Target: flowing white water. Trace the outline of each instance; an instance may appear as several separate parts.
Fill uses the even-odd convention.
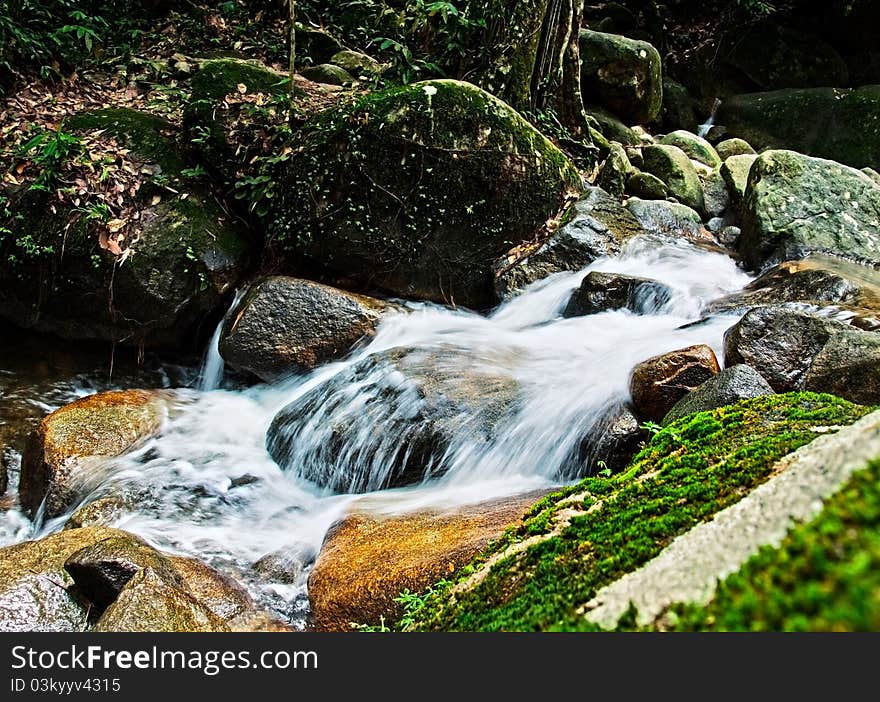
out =
[[[198,389],[204,391],[212,391],[220,388],[224,377],[225,367],[225,362],[219,351],[219,345],[226,316],[219,321],[209,342],[200,371],[198,385]],[[246,289],[242,288],[236,291],[229,310],[235,309]]]
[[[308,475],[342,476],[342,484],[370,488],[375,482],[359,481],[367,469],[385,473],[399,450],[408,450],[407,428],[418,421],[404,370],[388,362],[388,351],[404,349],[418,355],[417,369],[430,366],[430,377],[446,390],[471,377],[479,398],[490,399],[498,387],[515,389],[515,397],[493,421],[491,433],[473,431],[472,416],[451,417],[461,431],[434,457],[425,481],[415,487],[383,491],[380,504],[391,510],[472,502],[567,481],[585,467],[575,458],[582,438],[599,429],[609,410],[628,399],[628,378],[633,365],[648,357],[701,342],[710,345],[721,359],[723,334],[738,318],[720,315],[700,321],[703,308],[714,299],[740,289],[751,280],[727,256],[698,249],[687,242],[670,243],[645,239],[634,242],[619,258],[598,260],[587,269],[658,279],[673,290],[670,299],[652,315],[637,315],[625,309],[563,320],[560,312],[586,272],[558,274],[534,285],[487,317],[428,304],[411,304],[409,313],[387,316],[372,341],[346,359],[285,383],[242,390],[180,391],[161,436],[111,464],[97,489],[82,502],[105,496],[125,496],[129,507],[116,524],[168,550],[194,555],[245,580],[259,598],[293,621],[301,621],[305,600],[305,574],[283,584],[254,570],[255,562],[269,553],[300,553],[305,566],[318,549],[327,529],[359,495],[335,495],[304,478]],[[285,431],[292,438],[283,471],[266,451],[267,427],[284,407],[305,409]],[[9,542],[30,536],[19,514],[9,512],[0,526],[0,538]],[[65,517],[39,526],[39,535],[62,528]]]

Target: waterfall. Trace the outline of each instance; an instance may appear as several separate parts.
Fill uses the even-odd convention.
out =
[[[705,138],[711,128],[714,124],[714,122],[717,111],[721,104],[721,99],[716,98],[713,103],[710,115],[706,121],[699,126],[697,132],[698,136]]]
[[[197,387],[202,391],[212,391],[220,388],[224,376],[225,362],[219,351],[219,344],[227,314],[234,309],[242,298],[245,288],[237,290],[229,307],[226,314],[219,321],[206,349],[199,375]]]

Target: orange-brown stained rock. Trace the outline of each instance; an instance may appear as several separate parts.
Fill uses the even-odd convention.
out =
[[[420,593],[441,579],[451,577],[487,546],[488,542],[499,537],[508,525],[520,519],[545,492],[533,492],[529,494],[461,507],[455,512],[421,512],[392,516],[356,511],[331,527],[309,579],[309,596],[312,612],[312,628],[319,631],[353,631],[352,623],[378,625],[382,616],[387,625],[396,621],[403,612],[402,605],[393,601],[404,589]]]
[[[34,431],[23,454],[19,492],[20,503],[27,512],[34,513],[46,496],[46,517],[62,515],[77,496],[89,462],[94,457],[111,457],[120,455],[142,440],[158,431],[164,418],[165,400],[161,393],[139,390],[105,392],[82,398],[53,412],[43,419]]]

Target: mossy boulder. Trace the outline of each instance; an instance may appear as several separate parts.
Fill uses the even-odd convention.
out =
[[[352,83],[354,79],[350,73],[341,67],[331,64],[318,64],[316,65],[303,68],[299,72],[303,77],[314,82],[322,83],[331,85],[342,86]]]
[[[330,528],[309,579],[309,594],[312,628],[319,631],[350,631],[358,625],[390,624],[403,613],[403,606],[396,599],[402,591],[420,592],[441,579],[453,576],[492,540],[498,538],[509,524],[516,521],[541,497],[541,492],[470,505],[446,511],[419,511],[398,516],[388,516],[379,509],[371,512],[369,499],[356,503],[351,513]]]
[[[849,258],[876,265],[880,262],[880,188],[861,171],[826,160],[813,158],[789,151],[769,151],[761,154],[750,169],[742,210],[742,234],[736,246],[746,264],[758,270],[783,261],[801,258],[810,253],[823,253]]]
[[[598,627],[587,619],[585,607],[602,588],[649,562],[677,537],[706,522],[772,476],[780,459],[819,436],[855,422],[871,410],[826,394],[796,393],[755,398],[683,418],[657,432],[624,472],[609,478],[593,476],[543,499],[487,549],[446,582],[436,583],[421,607],[407,616],[406,630],[479,631],[536,631],[593,630]]]
[[[675,146],[682,150],[689,158],[713,169],[719,167],[722,162],[714,147],[705,139],[695,134],[685,130],[676,130],[666,135],[660,139],[660,143]]]
[[[633,124],[641,124],[654,121],[660,114],[663,98],[662,73],[662,63],[658,52],[650,43],[618,35],[581,29],[579,36],[581,64],[581,87],[585,103],[594,103],[605,107],[621,118]]]
[[[342,69],[348,73],[357,77],[363,76],[372,77],[380,75],[385,68],[380,63],[371,57],[365,54],[347,49],[343,49],[335,54],[331,57],[329,63],[334,65]]]
[[[221,333],[219,351],[231,368],[254,375],[267,382],[286,376],[311,370],[322,363],[345,356],[356,343],[373,335],[382,315],[395,307],[382,301],[306,280],[283,276],[271,276],[254,283],[236,307],[228,314]]]
[[[191,153],[220,179],[230,185],[234,184],[243,168],[255,155],[253,133],[268,126],[268,116],[262,123],[240,118],[244,97],[262,94],[267,102],[274,97],[290,96],[289,77],[257,61],[232,58],[221,58],[205,61],[190,82],[191,95],[183,111],[184,140],[189,143]]]
[[[45,517],[61,516],[90,486],[90,481],[100,474],[97,465],[109,458],[120,455],[159,431],[166,413],[166,400],[161,393],[139,390],[104,392],[83,398],[54,411],[43,419],[34,431],[23,454],[18,497],[23,509],[34,514],[45,500]]]
[[[698,174],[704,198],[704,213],[709,219],[724,218],[730,208],[732,203],[728,188],[719,168],[709,171],[699,170]]]
[[[850,400],[865,403],[880,403],[880,334],[855,328],[846,323],[815,314],[794,310],[781,306],[769,306],[753,309],[725,333],[725,364],[745,363],[756,369],[776,391],[805,390],[833,393]]]
[[[434,80],[372,93],[347,107],[323,113],[302,134],[295,152],[278,174],[281,191],[274,203],[269,234],[275,245],[295,255],[302,255],[339,275],[348,276],[404,296],[484,308],[493,304],[491,262],[511,247],[532,238],[558,214],[567,198],[581,190],[581,179],[571,161],[506,104],[471,84],[450,80]]]
[[[703,226],[702,218],[700,214],[691,208],[681,203],[662,200],[645,200],[633,197],[627,201],[626,208],[635,218],[644,231],[660,239],[678,240],[683,239],[698,243],[706,243],[712,241],[711,237]]]
[[[127,109],[106,109],[70,117],[64,128],[75,133],[103,133],[131,151],[126,158],[152,174],[137,192],[135,215],[129,215],[125,243],[129,252],[124,259],[101,245],[105,224],[99,219],[87,217],[72,204],[50,206],[49,194],[24,190],[12,195],[10,206],[13,216],[7,225],[11,232],[0,241],[0,314],[20,326],[56,334],[69,339],[100,339],[135,345],[180,346],[190,339],[196,324],[216,309],[237,283],[247,263],[250,242],[238,223],[232,221],[207,185],[187,179],[182,173],[186,163],[175,142],[175,127],[165,119]]]
[[[565,215],[565,223],[542,244],[515,248],[494,262],[495,276],[494,288],[498,299],[503,300],[513,295],[532,283],[554,273],[579,270],[600,257],[618,255],[628,241],[646,232],[633,215],[618,200],[599,188],[592,188],[585,197],[578,201]]]
[[[73,580],[64,568],[65,560],[75,552],[103,538],[115,534],[115,530],[100,528],[86,528],[61,532],[37,541],[27,541],[0,549],[0,631],[9,632],[67,631],[81,632],[88,626],[89,602],[78,592]]]
[[[754,149],[749,143],[742,139],[734,137],[726,139],[715,145],[715,150],[722,161],[726,161],[729,157],[739,155],[748,155],[756,153]]]
[[[598,182],[599,187],[613,195],[619,196],[623,194],[628,179],[634,171],[625,150],[621,144],[612,141],[608,154],[600,172]]]
[[[628,309],[638,314],[649,314],[656,311],[669,301],[672,295],[672,290],[663,284],[651,279],[597,271],[592,271],[584,277],[580,285],[572,294],[563,312],[563,317],[573,317],[599,313],[610,310],[621,309]]]
[[[669,195],[669,190],[665,183],[653,174],[643,172],[639,171],[631,175],[626,184],[626,193],[639,198],[653,200],[665,200]]]
[[[752,166],[759,156],[753,154],[737,154],[726,158],[720,169],[720,173],[727,187],[731,200],[735,207],[741,208],[744,202],[746,189],[748,185],[749,175]]]
[[[708,345],[697,345],[655,356],[639,363],[633,368],[630,379],[630,390],[635,411],[640,418],[659,423],[673,407],[680,400],[690,391],[696,388],[719,373],[720,366],[713,350]]]
[[[295,27],[295,48],[298,57],[307,58],[316,64],[328,63],[332,57],[344,48],[340,41],[330,33],[322,29],[296,22]]]
[[[642,170],[652,174],[659,178],[668,188],[671,195],[683,204],[698,211],[703,211],[705,206],[702,187],[696,171],[687,154],[676,146],[664,144],[653,144],[645,147],[642,151],[644,162]]]
[[[846,64],[837,51],[820,37],[771,23],[764,23],[748,28],[737,36],[733,49],[726,58],[727,63],[740,71],[760,89],[771,90],[786,88],[805,88],[830,86],[843,87],[849,83],[849,71]]]
[[[870,85],[852,89],[825,88],[803,89],[790,89],[737,95],[724,100],[718,112],[716,123],[725,127],[729,135],[742,138],[760,151],[766,149],[788,149],[810,155],[835,161],[858,168],[867,167],[880,168],[880,85]]]
[[[694,133],[698,128],[700,121],[698,117],[699,106],[697,100],[692,96],[684,85],[665,76],[662,82],[662,128],[668,132],[683,129]]]
[[[427,476],[440,476],[450,467],[444,460],[451,445],[466,441],[476,448],[488,445],[518,399],[519,385],[512,377],[476,362],[472,364],[438,350],[398,348],[371,355],[290,403],[275,416],[267,432],[267,450],[280,466],[325,489],[340,493],[359,493],[420,482]]]
[[[745,364],[738,364],[726,368],[704,382],[681,398],[664,417],[662,424],[667,425],[686,416],[700,412],[711,410],[744,400],[774,394],[773,390],[767,382],[756,370]]]

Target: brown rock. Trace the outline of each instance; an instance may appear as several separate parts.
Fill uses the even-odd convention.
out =
[[[720,366],[713,350],[705,345],[696,345],[683,349],[653,357],[637,365],[633,370],[630,382],[630,389],[634,406],[638,415],[644,419],[659,423],[683,396],[720,372]]]
[[[199,602],[223,620],[229,620],[240,615],[254,607],[253,600],[243,586],[230,577],[219,572],[196,559],[178,556],[171,556],[170,560],[185,589]]]
[[[387,625],[402,616],[402,606],[393,600],[403,591],[421,592],[441,579],[452,575],[486,547],[490,540],[499,537],[510,523],[518,520],[544,493],[539,492],[461,507],[451,512],[428,511],[392,516],[383,515],[379,510],[369,512],[368,500],[361,500],[361,507],[331,527],[309,579],[309,596],[312,614],[312,627],[319,631],[352,631],[352,623],[378,625],[382,616]]]
[[[19,498],[23,509],[34,514],[45,497],[46,501],[45,517],[61,516],[88,484],[90,471],[102,463],[96,457],[106,458],[118,456],[159,430],[165,414],[165,399],[161,393],[137,390],[103,392],[80,399],[55,411],[42,420],[31,436],[22,458]]]

